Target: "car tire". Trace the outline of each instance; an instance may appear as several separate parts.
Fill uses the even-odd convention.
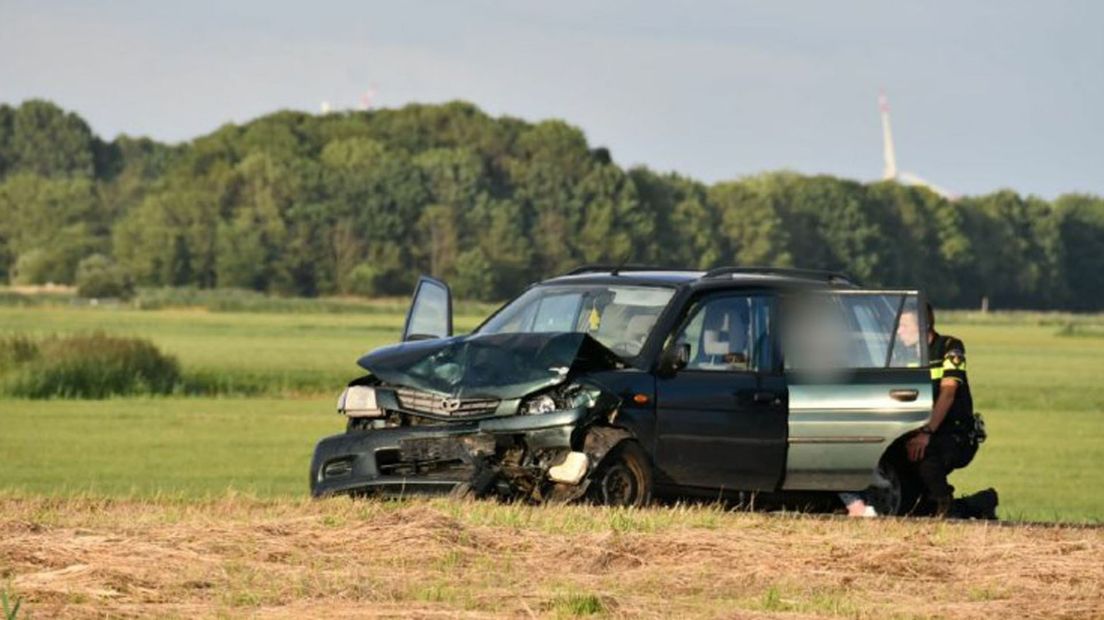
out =
[[[452,488],[448,495],[450,499],[458,501],[468,501],[477,499],[476,493],[469,482],[461,482]]]
[[[634,441],[623,441],[612,449],[589,476],[588,481],[587,497],[593,504],[612,506],[641,507],[648,505],[651,501],[653,476],[649,458],[640,445]]]
[[[874,508],[878,515],[894,516],[904,514],[909,506],[906,499],[905,486],[901,475],[896,466],[887,460],[883,460],[879,465],[876,471],[876,481],[865,490],[863,494],[868,505]]]

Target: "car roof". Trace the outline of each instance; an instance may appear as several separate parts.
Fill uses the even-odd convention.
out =
[[[787,268],[765,267],[721,267],[706,271],[700,270],[628,265],[630,266],[587,265],[560,276],[543,281],[541,285],[575,283],[612,284],[616,283],[625,284],[669,286],[689,285],[695,287],[713,287],[718,285],[798,287],[821,286],[836,288],[857,288],[858,284],[844,274],[827,271]]]

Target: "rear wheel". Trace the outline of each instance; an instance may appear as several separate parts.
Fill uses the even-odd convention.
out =
[[[608,453],[589,478],[588,498],[594,503],[602,505],[642,507],[650,503],[652,488],[652,471],[648,457],[639,444],[633,441],[624,441]]]
[[[897,468],[887,460],[883,460],[876,470],[874,483],[867,488],[864,493],[867,504],[873,507],[879,515],[899,515],[904,513],[907,509],[903,484]]]

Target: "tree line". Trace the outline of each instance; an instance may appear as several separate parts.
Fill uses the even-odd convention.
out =
[[[1104,308],[1104,198],[1072,193],[1051,201],[1006,190],[949,201],[924,188],[779,172],[709,184],[679,175],[617,166],[607,149],[590,146],[581,130],[557,120],[532,123],[509,117],[494,118],[464,102],[320,115],[284,110],[176,145],[122,135],[108,142],[95,135],[83,119],[47,101],[31,100],[16,106],[0,105],[0,279],[22,284],[74,282],[78,274],[110,269],[144,286],[238,287],[291,296],[407,294],[418,273],[430,273],[448,280],[459,296],[487,300],[508,298],[533,281],[585,263],[648,263],[674,266],[765,265],[831,269],[849,273],[867,286],[922,286],[940,306],[977,307],[984,296],[994,308],[1098,310]]]

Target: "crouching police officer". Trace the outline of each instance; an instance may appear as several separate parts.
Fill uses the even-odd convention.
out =
[[[932,306],[927,304],[929,359],[935,399],[930,422],[912,435],[905,443],[907,458],[913,463],[923,491],[927,512],[940,516],[984,518],[994,518],[998,495],[992,488],[962,499],[954,500],[954,487],[947,482],[948,474],[969,464],[976,454],[979,444],[985,440],[984,425],[980,417],[975,415],[966,369],[965,346],[960,339],[935,332],[935,318]]]

